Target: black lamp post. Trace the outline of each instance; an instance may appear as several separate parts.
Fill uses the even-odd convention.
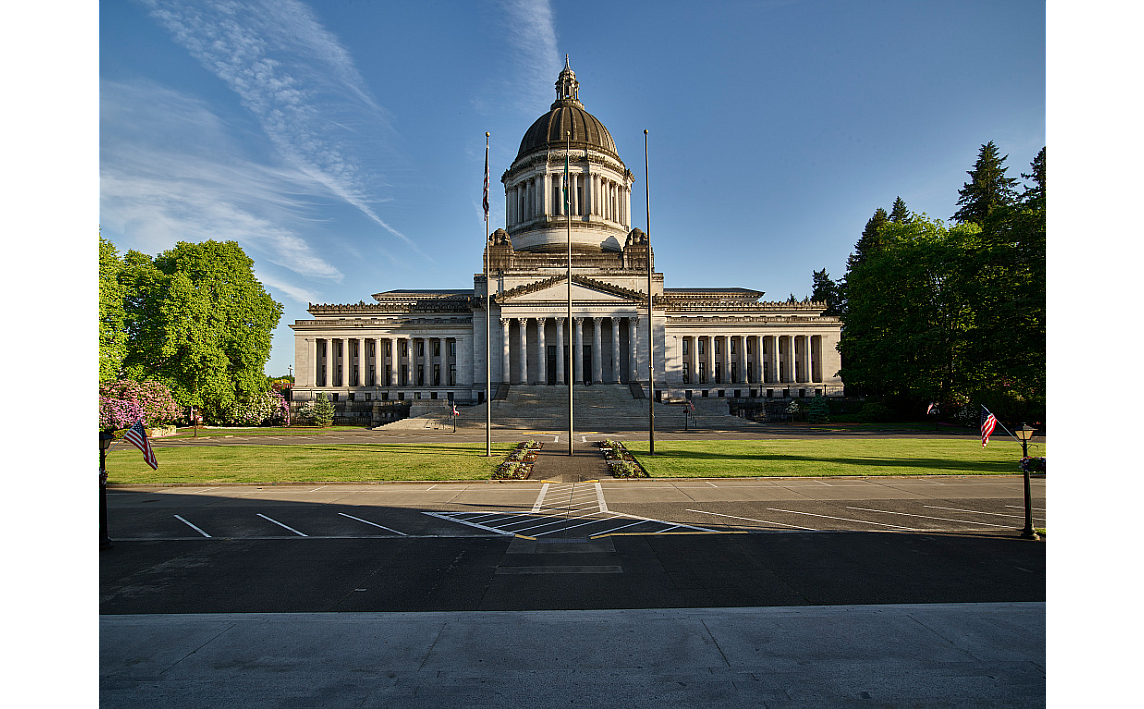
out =
[[[1032,513],[1032,505],[1030,475],[1030,466],[1024,459],[1028,458],[1027,449],[1027,444],[1034,434],[1034,429],[1023,423],[1022,427],[1016,431],[1016,435],[1022,442],[1023,459],[1022,463],[1024,482],[1024,493],[1025,525],[1021,534],[1022,538],[1034,540],[1040,539],[1033,528]]]
[[[106,492],[107,473],[105,465],[107,452],[113,439],[112,434],[100,431],[99,436],[100,455],[99,478],[99,485],[100,489],[99,506],[100,550],[111,548],[112,544],[108,534],[107,515]]]

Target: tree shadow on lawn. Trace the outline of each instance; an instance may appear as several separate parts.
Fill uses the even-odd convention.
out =
[[[678,451],[657,452],[654,458],[642,453],[633,454],[641,463],[648,462],[653,468],[658,461],[672,466],[680,464],[702,464],[706,462],[722,467],[737,464],[756,466],[761,463],[779,463],[828,464],[846,466],[884,468],[918,468],[983,473],[1018,473],[1017,461],[964,461],[941,458],[834,457],[790,454],[738,454],[711,452]]]

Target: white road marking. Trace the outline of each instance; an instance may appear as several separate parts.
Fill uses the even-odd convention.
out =
[[[210,538],[211,536],[201,529],[195,525],[191,523],[179,515],[177,513],[174,517],[190,527],[201,534],[205,537]]]
[[[1006,508],[1019,509],[1024,510],[1023,506],[1007,505],[1006,504]],[[1046,510],[1043,508],[1039,508],[1033,507],[1032,510],[1037,511],[1043,512]]]
[[[804,515],[837,520],[842,521],[854,522],[894,528],[910,531],[923,531],[921,530],[895,525],[864,520],[841,518],[805,512],[793,511],[775,508],[767,508],[771,511],[777,511],[787,513]]]
[[[814,529],[770,521],[759,520],[755,519],[705,511],[689,509],[686,511],[736,519],[755,522],[763,524],[771,524],[799,529],[809,531],[818,531]]]
[[[260,513],[256,515],[262,518],[286,529],[300,536],[304,537],[309,536],[296,530],[284,524],[266,516]]]
[[[987,512],[957,508],[953,508],[936,506],[930,506],[926,505],[925,508],[964,512],[969,513],[996,516],[1001,516],[1009,518],[1019,519],[1023,516]]]
[[[603,493],[601,484],[598,482],[595,483],[596,494],[599,510],[602,513],[607,513],[609,512]]]
[[[458,523],[502,535],[507,536],[514,536],[514,533],[465,520],[431,512],[422,511],[422,514],[440,519]]]
[[[539,512],[542,508],[544,499],[547,492],[550,487],[550,483],[544,483],[541,488],[531,511],[535,513]]]
[[[406,534],[396,530],[391,529],[367,520],[362,519],[340,512],[338,514],[345,517],[367,524],[377,527],[384,530],[398,534],[402,536],[408,536]]]
[[[867,511],[884,514],[889,514],[941,521],[946,521],[972,525],[980,525],[1003,528],[1011,528],[1011,525],[1003,525],[965,520],[942,518],[906,513],[866,508],[851,507],[847,505],[847,509],[858,511]]]

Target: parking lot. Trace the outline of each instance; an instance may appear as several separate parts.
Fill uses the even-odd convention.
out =
[[[1005,534],[1024,527],[1022,478],[1006,477],[722,479],[718,480],[608,480],[569,484],[542,482],[484,483],[359,484],[179,487],[115,487],[108,491],[110,538],[120,541],[167,540],[503,536],[589,538],[618,534],[660,534],[684,532],[873,531],[983,533]],[[1044,478],[1032,480],[1034,526],[1046,527]]]

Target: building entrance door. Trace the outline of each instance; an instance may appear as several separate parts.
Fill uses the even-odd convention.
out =
[[[592,349],[591,345],[583,345],[583,369],[582,369],[584,381],[586,383],[591,382],[592,376]]]
[[[547,360],[546,372],[547,376],[547,384],[555,386],[557,378],[556,363],[557,359],[556,354],[556,346],[547,346],[546,356]]]

